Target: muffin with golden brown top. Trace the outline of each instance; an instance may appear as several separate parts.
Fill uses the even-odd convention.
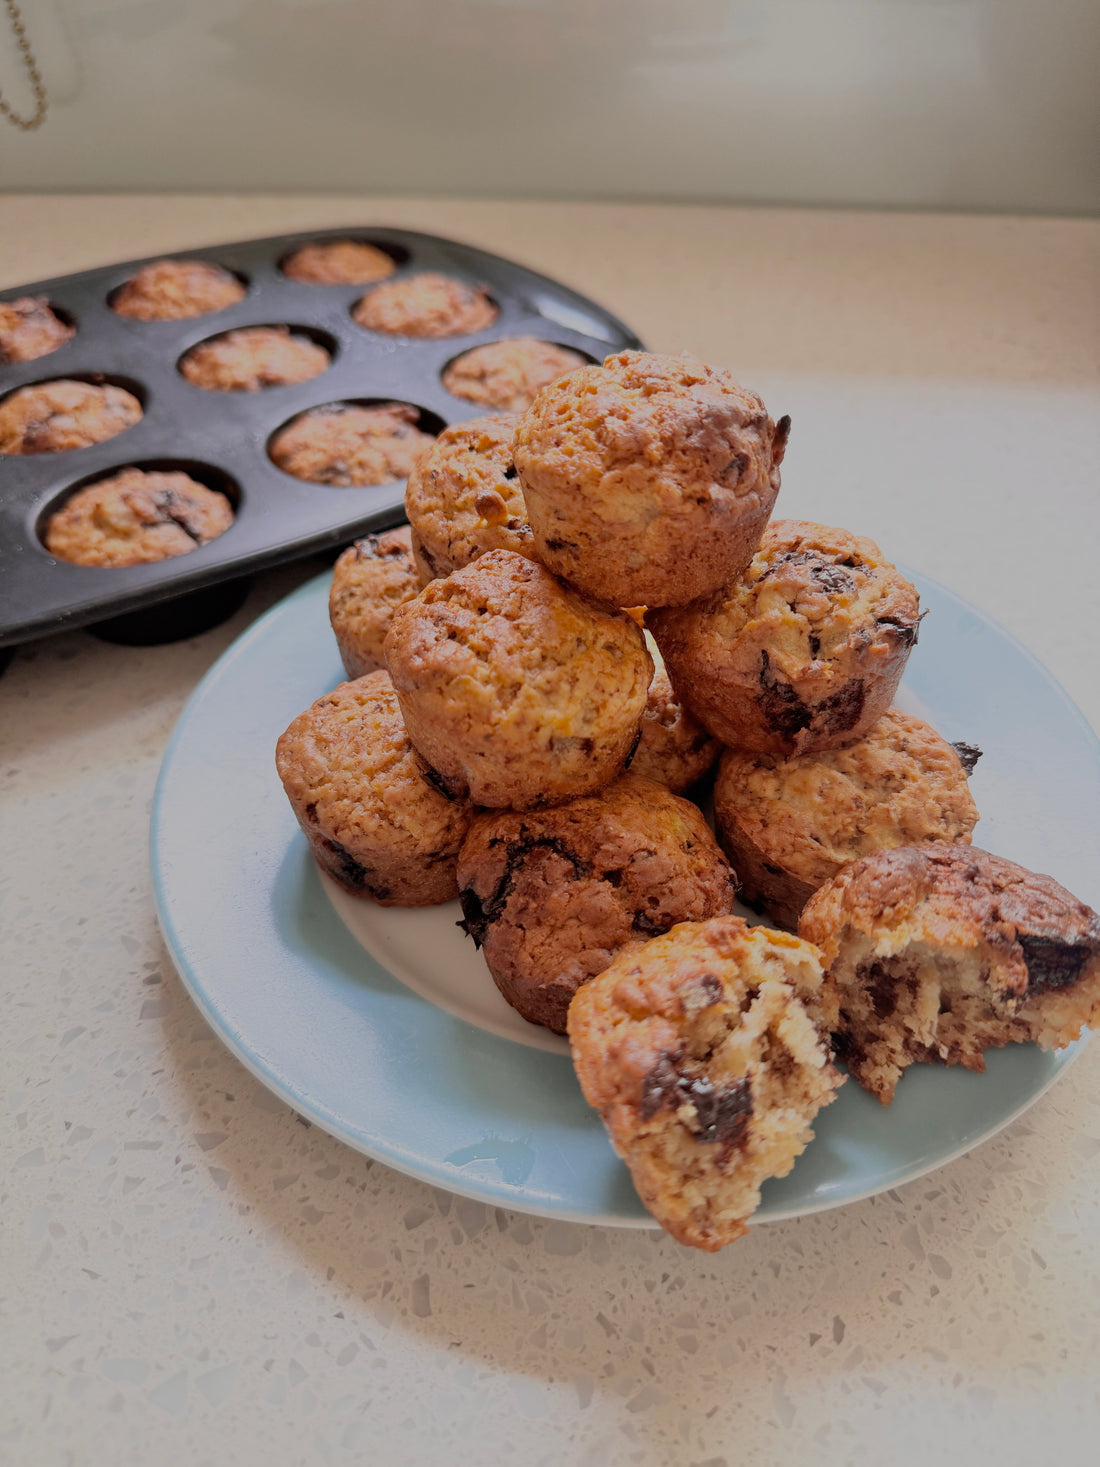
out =
[[[519,809],[553,805],[603,787],[622,770],[637,738],[653,667],[640,630],[625,613],[597,605],[559,582],[538,564],[508,550],[491,550],[464,569],[427,585],[418,597],[398,608],[383,648],[411,740],[434,770],[442,786],[485,807]]]
[[[694,606],[656,611],[647,617],[678,693],[716,737],[730,747],[788,756],[841,747],[865,735],[889,707],[918,634],[919,608],[917,591],[884,557],[875,542],[842,530],[802,521],[777,521],[768,526],[761,548],[740,580]]]
[[[380,333],[423,338],[442,338],[474,333],[489,328],[497,318],[498,310],[487,290],[439,273],[426,272],[382,283],[361,299],[352,310],[353,319],[361,326]]]
[[[586,365],[588,360],[576,351],[531,337],[504,339],[477,347],[455,359],[445,370],[442,377],[444,388],[453,395],[484,407],[520,413],[530,406],[539,390],[557,379]]]
[[[111,439],[137,423],[143,415],[141,405],[134,395],[122,388],[107,384],[100,385],[77,380],[58,379],[21,388],[0,401],[0,454],[27,455],[69,451]]]
[[[623,351],[598,366],[587,366],[543,389],[518,424],[513,450],[539,557],[552,571],[599,599],[617,605],[677,606],[714,592],[741,572],[757,549],[778,491],[790,419],[774,424],[759,397],[724,372],[687,357]]]
[[[456,861],[473,812],[468,803],[445,796],[434,785],[408,740],[390,679],[382,670],[337,687],[294,720],[278,741],[275,763],[299,824],[321,869],[348,891],[387,906],[421,906],[445,902],[457,896]]]
[[[528,1020],[564,1034],[569,1003],[579,987],[604,969],[623,946],[666,931],[676,923],[725,914],[731,911],[737,883],[699,809],[660,786],[631,772],[622,775],[603,790],[540,812],[489,812],[476,817],[460,853],[458,875],[465,930],[483,951],[492,977],[504,997]]]
[[[199,260],[162,260],[144,266],[111,296],[110,306],[115,313],[128,318],[145,321],[186,319],[220,311],[241,301],[247,293],[246,288],[237,277],[220,266]]]
[[[397,607],[419,594],[422,584],[412,553],[408,525],[379,534],[365,536],[346,549],[336,561],[329,598],[329,617],[347,675],[351,680],[386,666],[382,646]]]
[[[580,989],[569,1007],[568,1028],[576,1071],[587,1102],[599,1110],[615,1149],[628,1167],[642,1201],[665,1230],[682,1243],[713,1252],[741,1236],[760,1201],[760,1186],[767,1178],[786,1175],[812,1138],[811,1124],[818,1111],[833,1099],[841,1078],[832,1063],[827,1039],[836,1006],[814,946],[726,915],[701,923],[685,923],[639,947],[625,947],[604,972]]]
[[[25,297],[11,301],[0,301],[0,364],[25,362],[38,359],[55,351],[72,339],[76,329],[60,319],[50,307],[46,297]]]
[[[645,639],[655,667],[641,726],[641,736],[630,765],[631,770],[664,786],[676,794],[682,794],[708,774],[718,758],[722,747],[682,702],[673,688],[656,643],[648,632]]]
[[[533,556],[533,543],[520,488],[512,461],[511,442],[516,416],[503,414],[475,419],[446,428],[410,470],[404,504],[413,532],[413,550],[424,582],[465,567],[487,550],[499,548]]]
[[[299,479],[339,487],[381,485],[407,477],[418,454],[433,441],[433,435],[419,429],[420,415],[416,408],[404,403],[365,405],[336,403],[317,407],[299,415],[275,435],[269,447],[270,456],[279,468]]]
[[[1083,1027],[1100,1024],[1100,917],[1048,876],[1036,874],[1000,857],[966,845],[931,845],[881,851],[846,866],[808,901],[799,924],[800,935],[817,945],[839,994],[840,1012],[834,1037],[836,1052],[864,1088],[889,1105],[904,1069],[913,1063],[936,1062],[983,1071],[985,1050],[1032,1040],[1044,1049],[1060,1048],[1080,1037]]]
[[[338,285],[367,284],[384,279],[393,274],[396,268],[393,258],[386,252],[364,241],[348,239],[313,242],[301,247],[281,264],[282,273],[291,279],[304,283],[320,285]]]
[[[967,771],[956,749],[924,722],[891,708],[864,738],[844,748],[784,758],[728,749],[722,755],[714,790],[714,809],[719,840],[740,874],[743,900],[792,931],[808,898],[847,863],[878,850],[931,843],[968,844],[979,815],[968,788]]]
[[[222,535],[234,521],[234,511],[228,497],[180,472],[145,471],[132,467],[78,489],[49,520],[43,538],[48,551],[59,558],[80,565],[115,567],[152,563],[186,554]]]
[[[329,352],[302,333],[292,333],[286,325],[240,328],[196,345],[180,361],[180,371],[189,382],[208,391],[253,391],[310,380],[326,370],[330,362]]]

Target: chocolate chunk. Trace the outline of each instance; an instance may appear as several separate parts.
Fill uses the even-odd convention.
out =
[[[765,650],[761,652],[760,682],[763,691],[760,700],[760,707],[763,718],[772,730],[787,740],[793,739],[800,731],[808,727],[811,721],[811,711],[789,684],[781,681],[771,669],[769,653]]]
[[[775,467],[781,465],[787,448],[791,426],[791,419],[789,415],[783,415],[776,424],[772,442],[772,459]]]
[[[913,621],[904,620],[897,617],[881,617],[876,619],[876,626],[890,632],[894,633],[902,644],[911,648],[917,644],[919,628],[920,617]]]
[[[347,886],[357,889],[363,888],[378,899],[388,898],[390,894],[389,888],[374,881],[370,870],[355,859],[340,843],[327,838],[322,841],[324,849],[333,859],[327,864],[334,875]]]
[[[401,558],[404,553],[404,549],[399,543],[384,551],[379,548],[379,535],[369,534],[357,540],[354,545],[357,557],[362,560],[373,559],[387,560]]]
[[[477,947],[481,948],[489,925],[501,917],[514,888],[516,874],[533,851],[541,849],[550,850],[559,855],[573,867],[574,879],[591,874],[591,866],[558,837],[536,837],[522,836],[517,840],[509,843],[505,852],[503,872],[492,893],[484,901],[472,887],[459,892],[464,918],[458,925],[473,939]]]
[[[853,678],[845,682],[838,691],[818,704],[814,711],[814,719],[824,731],[831,733],[843,733],[855,726],[862,716],[866,689],[863,679]]]
[[[1070,987],[1078,980],[1085,964],[1096,951],[1096,944],[1071,942],[1036,934],[1017,933],[1017,940],[1023,952],[1028,974],[1028,992],[1035,992]]]
[[[969,777],[973,772],[975,767],[983,752],[978,746],[960,741],[952,741],[951,746],[957,754],[963,766],[965,774]]]
[[[503,478],[510,481],[515,479],[517,476],[517,471],[514,464],[510,463],[503,471]]]
[[[632,930],[648,937],[662,935],[668,931],[673,922],[673,918],[654,918],[644,911],[637,911],[632,920]]]
[[[718,1143],[730,1151],[743,1141],[753,1109],[751,1084],[748,1079],[741,1079],[716,1087],[706,1076],[688,1077],[678,1067],[682,1056],[665,1053],[643,1081],[640,1111],[643,1120],[652,1119],[665,1105],[677,1110],[687,1103],[695,1109],[695,1124],[687,1123],[694,1136],[703,1143]]]
[[[429,765],[424,761],[418,761],[418,767],[421,778],[447,800],[451,802],[460,797],[448,784],[442,775],[433,767]]]
[[[749,456],[743,452],[737,452],[718,477],[720,481],[736,484],[749,466],[750,462]]]

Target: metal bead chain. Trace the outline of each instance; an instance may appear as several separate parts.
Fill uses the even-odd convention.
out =
[[[35,109],[30,118],[17,113],[4,98],[0,95],[0,113],[19,129],[29,132],[41,126],[45,119],[48,108],[48,98],[26,31],[16,0],[4,0],[11,26],[34,95]]]

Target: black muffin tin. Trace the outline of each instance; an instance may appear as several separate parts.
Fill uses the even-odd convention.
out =
[[[297,480],[276,467],[266,452],[272,435],[296,415],[312,407],[339,402],[407,402],[420,409],[422,429],[434,432],[486,410],[446,392],[440,376],[449,362],[471,348],[503,338],[531,336],[577,350],[592,361],[641,342],[608,311],[561,285],[500,257],[445,239],[400,229],[360,226],[265,238],[156,256],[0,291],[0,300],[39,295],[77,328],[74,338],[55,352],[28,363],[0,365],[0,400],[25,385],[66,377],[117,384],[137,395],[145,413],[140,423],[104,443],[66,452],[0,457],[0,647],[89,623],[103,623],[123,640],[166,640],[210,624],[234,609],[233,585],[258,569],[340,545],[363,533],[403,520],[404,480],[377,487],[339,488]],[[129,466],[180,470],[230,495],[237,515],[228,532],[189,553],[149,565],[115,568],[78,566],[52,558],[40,538],[49,517],[75,489]],[[326,286],[298,283],[281,274],[279,263],[302,244],[348,238],[366,241],[391,254],[398,268],[389,280],[433,270],[488,289],[500,313],[485,331],[438,340],[376,334],[355,324],[350,310],[374,285]],[[196,388],[180,375],[177,363],[193,345],[238,327],[282,324],[311,336],[333,354],[328,370],[308,382],[253,392],[220,392]],[[143,265],[161,259],[199,259],[222,265],[248,284],[245,299],[227,309],[180,321],[136,321],[112,312],[109,297]]]

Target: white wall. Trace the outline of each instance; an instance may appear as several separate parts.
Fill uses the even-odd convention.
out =
[[[1100,207],[1099,0],[21,0],[54,103],[44,128],[27,136],[0,121],[0,188],[321,189],[629,198],[669,198],[1094,212]],[[4,11],[0,6],[0,95],[30,104]]]

